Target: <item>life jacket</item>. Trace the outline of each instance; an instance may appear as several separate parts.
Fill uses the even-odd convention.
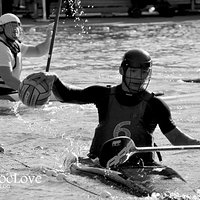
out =
[[[146,107],[149,100],[155,95],[146,91],[142,97],[141,102],[136,105],[132,106],[126,106],[119,104],[115,96],[116,87],[112,87],[110,92],[108,109],[106,118],[104,121],[100,122],[95,131],[95,135],[90,149],[90,154],[93,155],[99,156],[102,145],[108,140],[114,137],[123,136],[127,136],[131,138],[134,142],[137,147],[146,146],[153,146],[153,136],[146,129],[143,122],[143,118]],[[153,157],[153,154],[151,153],[144,153],[144,157],[147,157],[150,161]]]
[[[17,56],[20,52],[20,46],[18,42],[14,42],[4,41],[0,36],[0,42],[1,42],[9,48],[13,55],[15,60],[15,63],[13,67],[13,71],[17,66]],[[5,83],[1,77],[0,75],[0,85],[4,85]]]

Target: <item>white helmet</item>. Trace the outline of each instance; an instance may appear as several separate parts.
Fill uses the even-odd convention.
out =
[[[6,24],[10,22],[16,22],[20,24],[21,24],[21,22],[19,18],[15,15],[11,13],[9,13],[2,15],[0,18],[0,25],[2,25]]]

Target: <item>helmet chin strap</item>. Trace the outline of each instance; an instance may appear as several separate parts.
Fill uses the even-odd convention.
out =
[[[122,88],[126,93],[127,91],[127,94],[132,94],[140,92],[139,88],[137,89],[131,89],[128,84],[126,80],[126,78],[124,75],[122,79],[123,79],[122,85],[124,84],[124,88],[123,85]]]
[[[7,41],[11,42],[15,42],[15,39],[13,39],[9,37],[4,33],[5,36]]]

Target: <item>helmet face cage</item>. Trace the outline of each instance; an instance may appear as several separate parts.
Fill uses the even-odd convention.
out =
[[[0,18],[0,29],[1,33],[4,33],[7,39],[9,39],[13,41],[18,40],[20,40],[21,35],[22,37],[23,29],[21,27],[21,22],[19,18],[15,15],[11,13],[9,13],[2,15]]]
[[[152,70],[152,61],[150,60],[146,62],[141,63],[136,66],[131,66],[126,58],[122,62],[122,67],[124,72],[123,75],[123,81],[130,92],[138,92],[146,90],[149,84],[151,78]]]
[[[19,23],[15,22],[10,22],[3,25],[3,27],[5,36],[9,39],[14,41],[16,40],[20,41],[21,38],[23,34],[23,30]]]

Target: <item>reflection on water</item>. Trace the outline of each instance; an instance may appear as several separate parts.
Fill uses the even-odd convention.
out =
[[[62,23],[58,27],[50,69],[51,72],[56,72],[63,81],[77,86],[84,87],[94,84],[106,85],[107,84],[118,84],[121,80],[118,70],[123,54],[128,50],[135,48],[142,48],[148,51],[152,55],[153,63],[153,71],[152,80],[149,87],[151,91],[163,91],[166,96],[176,95],[178,97],[168,102],[172,110],[173,117],[180,128],[185,132],[196,138],[200,139],[199,132],[199,117],[200,101],[199,96],[188,97],[183,99],[177,98],[182,94],[188,94],[199,91],[199,85],[194,83],[185,83],[180,79],[195,78],[199,78],[200,48],[200,21],[195,21],[185,22],[145,23],[128,25],[124,24],[101,25],[91,25],[84,22],[84,26],[67,25],[67,21]],[[97,123],[97,117],[96,108],[92,105],[81,106],[77,105],[63,104],[55,102],[40,109],[31,109],[18,106],[13,115],[0,115],[1,137],[1,143],[4,144],[6,150],[19,159],[31,165],[43,164],[58,168],[62,167],[62,163],[66,154],[73,152],[79,155],[86,155],[93,135],[93,131]],[[185,152],[163,152],[164,163],[177,170],[196,190],[199,184],[199,152],[195,151],[189,151]],[[61,199],[67,196],[70,200],[79,198],[83,192],[66,184],[62,184],[58,183],[54,180],[49,180],[36,192],[45,199],[56,197]],[[24,66],[22,78],[33,72],[44,71],[46,65],[47,57],[39,58],[24,58],[23,62]],[[30,29],[30,27],[25,27],[25,41],[30,44],[35,44],[42,40],[45,35],[46,27],[41,25]],[[99,183],[94,181],[93,185],[96,192],[107,190],[111,191],[115,199],[125,198],[129,199],[130,195],[126,195],[107,186],[103,186]],[[32,186],[32,189],[20,188],[14,188],[9,190],[12,195],[17,192],[20,199],[27,199],[26,196],[29,190],[38,190],[37,186]],[[155,134],[156,142],[160,145],[165,145],[169,144],[165,137],[157,129]],[[74,177],[75,181],[86,187],[91,186],[87,179],[78,177]],[[83,194],[90,199],[94,199],[94,197]],[[30,192],[29,197],[32,197],[34,192]],[[51,192],[46,188],[51,187]],[[8,171],[12,169],[7,168]]]

